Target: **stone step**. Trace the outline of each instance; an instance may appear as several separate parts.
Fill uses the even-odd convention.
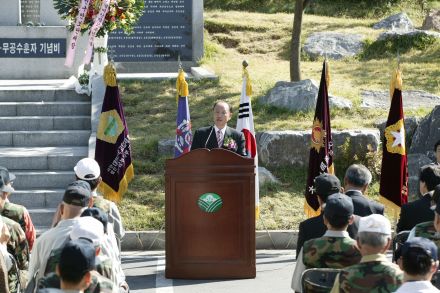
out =
[[[89,130],[91,127],[91,121],[90,116],[12,116],[10,117],[0,117],[0,131],[20,131],[43,130]]]
[[[65,189],[67,185],[75,180],[75,175],[73,170],[69,171],[58,171],[26,170],[28,171],[20,170],[11,170],[16,176],[13,186],[17,190],[40,189]]]
[[[41,189],[37,190],[17,190],[9,196],[11,202],[23,205],[24,206],[29,209],[54,208],[56,208],[62,200],[64,193],[64,189],[56,189],[50,190]]]
[[[87,102],[91,100],[90,96],[85,95],[81,95],[77,94],[74,90],[68,89],[29,89],[29,87],[25,87],[24,89],[20,87],[11,87],[7,89],[1,89],[0,94],[0,102],[39,102],[44,101],[44,102],[67,101],[78,101]]]
[[[51,226],[53,217],[56,211],[56,208],[43,208],[41,209],[28,209],[30,215],[34,226],[41,227],[47,227],[47,228]]]
[[[15,116],[67,116],[90,115],[91,111],[91,102],[0,102],[0,116],[8,116],[6,117]]]
[[[87,130],[67,130],[63,131],[59,130],[53,131],[0,131],[0,146],[8,146],[10,147],[15,146],[19,147],[20,146],[26,147],[27,146],[45,146],[43,147],[52,146],[84,146],[88,145],[88,141],[91,133],[91,131]]]
[[[71,171],[78,161],[83,158],[88,156],[88,147],[40,147],[36,148],[28,147],[0,147],[0,165],[12,170],[14,169],[23,170],[67,170]]]

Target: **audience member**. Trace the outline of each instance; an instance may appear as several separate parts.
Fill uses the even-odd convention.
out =
[[[322,237],[306,241],[298,257],[292,280],[292,288],[297,292],[302,292],[301,281],[301,276],[305,269],[310,268],[341,268],[359,263],[361,255],[356,245],[356,241],[350,238],[346,230],[349,224],[353,222],[353,204],[351,198],[341,193],[337,193],[329,196],[327,199],[324,210],[324,222],[328,229]]]
[[[384,214],[384,206],[381,204],[367,198],[365,195],[367,193],[368,187],[371,182],[372,178],[371,172],[364,166],[360,164],[353,164],[347,168],[344,179],[344,187],[346,195],[352,198],[354,207],[354,214],[362,217],[367,216],[373,214]]]
[[[118,247],[120,250],[120,243],[125,233],[119,210],[115,203],[106,199],[101,195],[97,193],[97,189],[103,178],[100,175],[100,168],[98,163],[93,158],[84,158],[79,161],[74,168],[74,170],[77,180],[82,180],[89,183],[92,191],[93,201],[93,206],[99,208],[105,212],[108,217],[108,221],[112,227],[108,229],[109,237],[114,236]],[[60,220],[59,208],[53,220],[53,227]]]
[[[422,167],[420,172],[419,183],[420,192],[423,196],[422,198],[406,204],[401,207],[400,217],[397,226],[397,232],[406,230],[410,230],[417,224],[425,222],[432,221],[434,217],[434,213],[431,208],[436,202],[432,202],[432,197],[434,189],[440,182],[440,166],[438,165],[429,164]]]
[[[439,140],[435,143],[434,148],[434,154],[436,159],[435,160],[433,163],[433,164],[440,165],[440,140]]]
[[[93,203],[91,199],[91,192],[90,185],[86,182],[79,180],[69,184],[64,194],[60,210],[61,214],[61,220],[56,227],[50,229],[44,233],[37,239],[31,258],[29,266],[29,275],[32,276],[38,271],[37,280],[43,277],[46,266],[46,263],[52,250],[61,247],[69,236],[73,226],[83,211]]]
[[[425,238],[416,237],[405,242],[401,249],[401,260],[400,258],[401,267],[404,272],[404,284],[395,293],[407,293],[440,292],[436,287],[434,287],[430,281],[432,277],[437,271],[439,263],[438,258],[438,248],[433,242]]]
[[[36,231],[31,219],[30,215],[28,211],[24,206],[10,202],[9,197],[12,192],[14,192],[14,188],[12,186],[12,181],[16,178],[14,174],[9,172],[6,168],[0,166],[0,181],[4,181],[4,185],[0,193],[0,214],[11,219],[20,224],[21,227],[25,233],[28,242],[29,250],[32,250],[33,244],[36,238]]]
[[[390,223],[384,216],[377,214],[372,215],[360,218],[357,240],[357,244],[362,256],[361,263],[342,269],[336,278],[334,285],[331,292],[333,293],[340,292],[393,292],[403,283],[403,273],[396,264],[391,263],[387,258],[385,254],[391,243],[391,227]]]
[[[318,216],[307,219],[299,224],[299,229],[298,236],[296,253],[297,255],[297,259],[305,241],[316,238],[320,237],[326,232],[327,228],[325,224],[324,225],[323,212]],[[339,179],[334,175],[325,173],[320,175],[315,178],[314,182],[315,194],[317,195],[318,201],[322,211],[328,196],[332,194],[341,192],[341,185]],[[348,230],[350,237],[355,238],[357,233],[357,229],[359,217],[355,216],[353,224],[349,225]]]

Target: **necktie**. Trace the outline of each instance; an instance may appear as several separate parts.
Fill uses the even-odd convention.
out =
[[[217,133],[216,137],[217,136],[218,147],[221,148],[222,146],[223,141],[222,137],[222,133],[221,130],[218,130]]]

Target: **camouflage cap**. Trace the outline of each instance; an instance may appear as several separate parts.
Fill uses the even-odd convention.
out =
[[[314,182],[314,186],[316,193],[317,194],[321,196],[327,197],[329,195],[340,192],[341,188],[340,180],[334,175],[326,173],[325,173],[315,177]]]
[[[404,257],[409,257],[416,256],[421,253],[424,254],[432,259],[432,260],[437,261],[438,259],[438,249],[435,243],[430,240],[426,238],[419,237],[415,237],[411,239],[406,241],[403,245],[401,249],[401,256]]]
[[[348,196],[344,194],[340,193],[336,193],[329,196],[327,199],[324,209],[324,214],[327,219],[338,218],[347,218],[354,214],[353,213],[354,209],[352,199]]]

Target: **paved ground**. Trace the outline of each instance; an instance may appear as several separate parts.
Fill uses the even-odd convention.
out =
[[[295,264],[294,258],[296,253],[292,250],[257,250],[257,275],[255,279],[233,280],[187,280],[167,279],[164,277],[165,261],[165,255],[163,251],[140,251],[124,252],[122,258],[123,267],[132,293],[151,293],[155,292],[160,293],[220,293],[224,292],[233,293],[244,293],[248,292],[257,293],[261,293],[278,292],[276,293],[293,292],[290,288],[290,284]]]

